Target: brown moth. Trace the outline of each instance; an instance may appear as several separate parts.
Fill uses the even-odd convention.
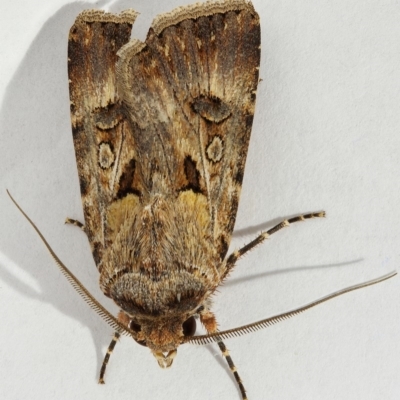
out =
[[[245,0],[225,0],[182,7],[154,19],[145,43],[130,39],[131,29],[137,15],[132,9],[118,15],[92,10],[80,13],[70,31],[68,49],[68,67],[73,135],[85,221],[84,225],[68,218],[66,222],[80,226],[87,235],[100,276],[100,287],[121,309],[117,319],[97,302],[57,257],[34,224],[28,219],[42,238],[64,275],[89,304],[116,330],[103,363],[98,382],[103,383],[107,362],[120,334],[127,334],[150,349],[162,368],[170,367],[180,345],[188,342],[200,344],[217,342],[234,375],[243,399],[247,398],[241,379],[222,340],[271,325],[346,292],[370,285],[391,277],[394,273],[360,285],[345,289],[293,311],[230,330],[218,331],[216,319],[211,310],[211,297],[232,270],[239,258],[274,233],[294,222],[325,216],[324,212],[311,213],[285,220],[240,249],[227,256],[236,216],[255,107],[260,58],[260,20],[251,3]],[[207,331],[206,335],[194,336],[198,317]]]

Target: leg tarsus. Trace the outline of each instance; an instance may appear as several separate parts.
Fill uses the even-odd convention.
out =
[[[217,343],[222,353],[228,364],[230,369],[234,376],[237,384],[241,393],[242,399],[243,400],[247,400],[246,390],[245,389],[240,377],[238,373],[231,357],[225,345],[222,341],[217,342]]]
[[[284,220],[272,228],[267,231],[263,232],[251,242],[244,246],[240,249],[235,251],[229,255],[226,264],[226,268],[224,273],[222,279],[226,277],[229,273],[239,258],[259,244],[260,244],[270,236],[273,234],[295,222],[304,221],[308,219],[325,217],[325,211],[320,211],[322,212],[317,212],[305,214],[290,218]]]
[[[69,224],[74,225],[78,227],[82,230],[85,231],[85,227],[84,224],[77,220],[73,219],[67,217],[65,221],[65,224]]]
[[[113,337],[108,348],[101,367],[99,379],[98,383],[101,384],[105,384],[104,377],[106,369],[109,359],[120,336],[119,332],[115,332]]]
[[[238,373],[231,357],[225,345],[222,341],[218,341],[217,343],[223,355],[227,362],[232,373],[233,374],[242,396],[242,400],[247,400],[246,392],[244,386]],[[205,310],[200,313],[200,319],[202,323],[206,329],[208,333],[213,333],[217,331],[217,323],[214,315],[210,310]]]

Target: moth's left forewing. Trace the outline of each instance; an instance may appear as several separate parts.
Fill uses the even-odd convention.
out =
[[[134,41],[123,47],[119,53],[120,59],[117,66],[118,86],[131,122],[140,161],[143,166],[144,181],[151,193],[159,193],[178,199],[186,213],[190,213],[199,220],[209,220],[193,241],[202,242],[206,237],[218,264],[225,258],[234,226],[254,112],[260,54],[260,31],[259,18],[251,4],[245,1],[232,0],[223,2],[213,2],[180,8],[157,18],[153,23],[145,43]],[[188,192],[205,199],[196,202]]]

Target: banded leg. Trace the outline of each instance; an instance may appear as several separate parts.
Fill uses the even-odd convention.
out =
[[[119,332],[115,332],[111,342],[108,348],[101,367],[99,379],[98,383],[101,384],[105,384],[104,377],[106,369],[110,356],[113,351],[116,344],[120,336]]]
[[[234,266],[237,260],[241,257],[246,253],[267,239],[273,234],[295,222],[304,221],[308,219],[325,217],[325,212],[323,211],[321,212],[311,213],[298,216],[288,219],[286,219],[267,231],[263,232],[251,242],[244,246],[240,249],[235,251],[228,257],[225,271],[222,277],[222,279],[226,277]]]
[[[65,221],[65,224],[69,224],[74,225],[78,227],[82,230],[85,231],[85,226],[80,221],[72,219],[67,217]]]
[[[234,376],[239,388],[240,392],[241,392],[242,400],[247,400],[247,398],[246,391],[239,375],[231,357],[225,345],[222,341],[218,341],[217,343],[222,353],[228,364],[230,369]]]
[[[238,373],[231,357],[224,343],[220,339],[217,343],[221,351],[223,356],[226,360],[228,364],[230,369],[233,374],[242,396],[242,400],[247,400],[246,391],[243,384],[241,379]],[[210,310],[205,310],[200,313],[200,319],[202,323],[206,329],[208,333],[213,333],[217,332],[217,323],[214,315]]]

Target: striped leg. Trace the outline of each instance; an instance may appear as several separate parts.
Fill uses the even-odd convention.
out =
[[[237,383],[242,396],[242,400],[247,400],[247,398],[246,391],[239,375],[234,364],[232,359],[225,345],[222,341],[217,342],[217,343],[220,349],[228,364],[230,369],[234,376]]]
[[[228,257],[225,271],[223,275],[222,279],[226,277],[234,266],[237,260],[241,257],[246,253],[251,250],[256,246],[260,244],[267,239],[273,234],[295,222],[304,221],[308,219],[316,218],[325,217],[325,212],[323,211],[321,212],[311,213],[298,216],[285,220],[275,226],[267,231],[262,233],[252,241],[240,249],[235,251]]]
[[[119,332],[115,332],[111,342],[107,350],[107,352],[104,358],[102,366],[100,371],[100,375],[98,383],[103,384],[105,383],[104,378],[105,373],[106,369],[110,356],[113,351],[116,344],[120,336]]]
[[[225,345],[222,341],[218,341],[217,343],[222,353],[228,364],[230,369],[234,376],[242,396],[242,400],[247,400],[246,392],[244,386],[238,373],[231,357]],[[207,310],[203,310],[200,314],[200,319],[202,323],[206,329],[208,333],[212,333],[217,332],[217,323],[214,315],[211,311]]]
[[[65,221],[65,224],[70,224],[74,225],[78,227],[84,231],[85,231],[85,226],[81,222],[77,220],[71,219],[67,217]]]

